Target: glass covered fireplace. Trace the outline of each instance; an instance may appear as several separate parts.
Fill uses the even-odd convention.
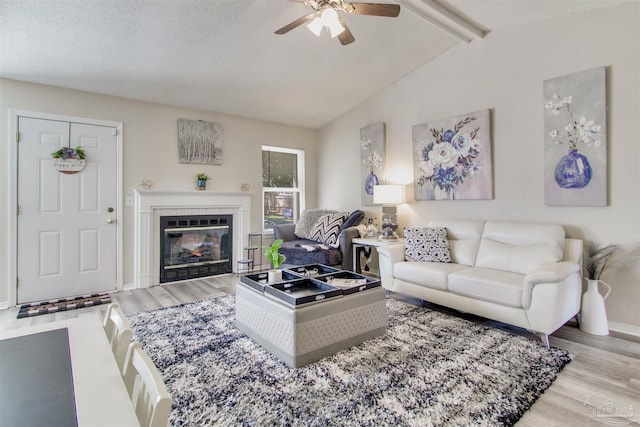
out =
[[[232,257],[233,215],[197,215],[195,216],[164,216],[160,218],[160,231],[161,235],[160,250],[161,261],[160,266],[160,283],[203,277],[232,272]]]

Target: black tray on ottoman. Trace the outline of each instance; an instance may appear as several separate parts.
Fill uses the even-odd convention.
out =
[[[298,278],[298,280],[284,282],[280,282],[268,285],[265,289],[265,293],[277,298],[290,305],[295,306],[317,301],[321,301],[332,298],[341,297],[343,294],[343,290],[329,285],[325,282],[306,278]]]
[[[306,265],[287,267],[284,271],[289,271],[304,277],[312,277],[314,278],[318,276],[337,272],[342,270],[337,268],[331,267],[321,264],[310,264]]]
[[[261,292],[264,292],[266,286],[271,285],[268,281],[268,272],[260,272],[262,273],[248,274],[241,276],[241,282]],[[292,272],[286,270],[282,270],[282,280],[278,283],[286,281],[298,280],[301,279],[301,276]]]
[[[343,270],[337,272],[315,277],[314,280],[322,281],[331,286],[341,289],[343,294],[346,295],[381,286],[380,280],[367,276]]]

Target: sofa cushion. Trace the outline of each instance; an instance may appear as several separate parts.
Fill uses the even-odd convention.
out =
[[[394,264],[394,277],[400,280],[435,289],[448,291],[448,276],[452,273],[469,267],[451,263],[427,262],[416,262],[402,261]]]
[[[520,274],[506,271],[478,268],[469,268],[453,272],[448,279],[448,284],[449,292],[481,300],[512,307],[522,307],[523,282],[524,276]]]
[[[450,263],[451,259],[446,228],[440,227],[434,228],[405,228],[404,232],[406,240],[405,245],[405,258],[407,261],[428,262],[441,262]]]
[[[349,214],[349,215],[342,226],[342,230],[359,225],[364,218],[365,214],[362,210],[356,210]]]
[[[342,264],[342,254],[340,249],[321,244],[317,242],[304,239],[285,241],[279,251],[287,257],[286,264],[291,265],[321,264],[333,266]]]
[[[339,246],[338,241],[338,236],[345,221],[349,213],[334,213],[321,216],[317,221],[312,228],[310,237],[309,239],[336,247]]]
[[[478,220],[431,220],[428,224],[429,227],[446,227],[452,262],[468,266],[475,266],[476,258],[484,227],[484,221]]]
[[[476,262],[477,267],[508,271],[523,274],[531,273],[544,265],[554,263],[562,260],[564,251],[564,242],[565,236],[564,229],[558,225],[539,224],[508,222],[492,222],[488,221],[485,226]]]
[[[338,212],[334,210],[320,209],[307,209],[302,212],[298,221],[295,226],[295,235],[300,239],[310,239],[311,233],[314,226],[320,217],[324,215]]]

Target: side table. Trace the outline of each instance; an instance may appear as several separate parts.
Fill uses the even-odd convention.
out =
[[[360,262],[360,257],[361,251],[382,246],[392,245],[397,244],[405,244],[405,238],[390,239],[364,238],[358,238],[352,239],[353,249],[353,271],[357,273],[364,274],[361,267]]]

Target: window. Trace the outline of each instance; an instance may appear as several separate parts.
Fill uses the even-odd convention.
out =
[[[262,146],[262,155],[263,195],[263,226],[265,231],[272,229],[272,223],[280,224],[297,222],[300,213],[304,208],[304,151],[267,146]]]

